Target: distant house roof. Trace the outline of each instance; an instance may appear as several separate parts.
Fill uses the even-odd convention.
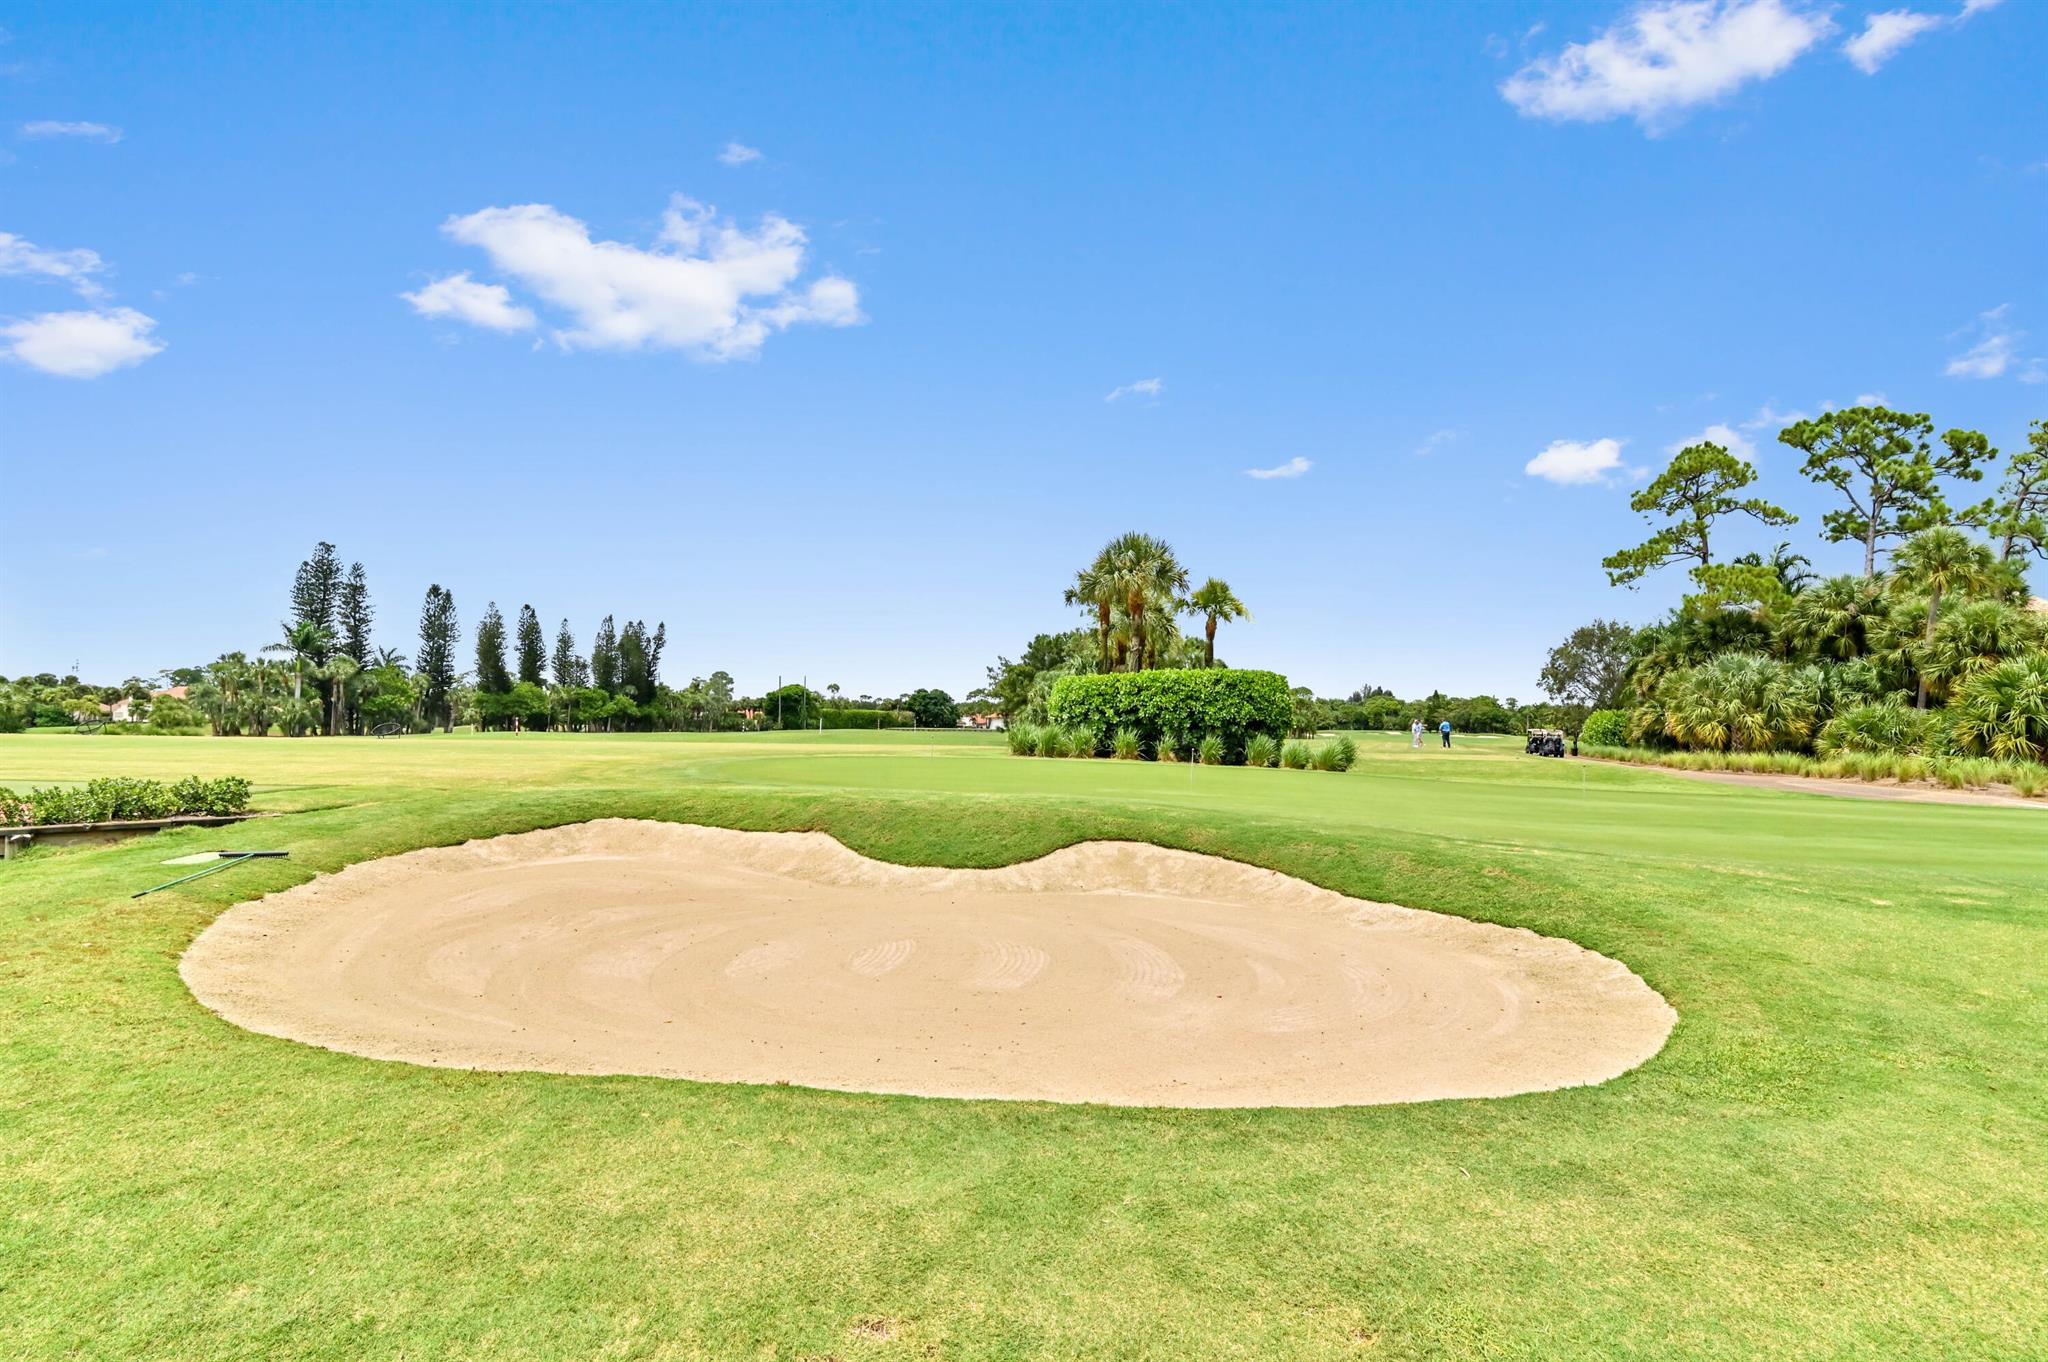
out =
[[[2048,598],[2034,597],[2029,600],[2027,608],[2030,612],[2048,614]]]
[[[182,684],[168,688],[150,691],[151,698],[160,698],[167,697],[181,699],[188,699],[188,688]]]

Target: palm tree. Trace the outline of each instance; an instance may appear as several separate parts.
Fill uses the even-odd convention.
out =
[[[344,653],[333,653],[320,670],[319,677],[329,683],[331,699],[327,717],[327,734],[331,736],[341,733],[347,711],[349,691],[356,678],[363,670],[357,660]]]
[[[395,667],[403,668],[406,663],[406,656],[392,648],[387,646],[378,648],[368,664],[372,668]]]
[[[1893,589],[1923,591],[1928,594],[1922,648],[1932,645],[1944,594],[1977,589],[1993,579],[1995,561],[1989,548],[1976,542],[1955,527],[1939,526],[1914,535],[1894,556]],[[1929,679],[1923,670],[1919,678],[1916,707],[1926,710],[1929,696]]]
[[[1104,551],[1132,633],[1131,671],[1141,670],[1155,658],[1152,636],[1156,617],[1178,614],[1189,577],[1165,541],[1135,531],[1117,537]]]
[[[1994,599],[1973,600],[1944,614],[1930,642],[1920,650],[1920,670],[1936,696],[1948,696],[1971,676],[2010,658],[2039,650],[2043,643],[2043,628],[2039,616]]]
[[[1109,549],[1104,549],[1090,565],[1076,574],[1075,582],[1064,591],[1067,605],[1083,607],[1093,612],[1098,646],[1098,668],[1105,672],[1110,670],[1110,650],[1113,614],[1119,602],[1120,589],[1112,563]]]
[[[318,664],[333,646],[334,639],[330,631],[312,621],[282,625],[283,636],[280,642],[267,645],[261,650],[266,653],[290,655],[293,663],[293,700],[301,699],[304,674],[308,666]]]
[[[1780,647],[1790,655],[1814,660],[1847,661],[1872,652],[1872,633],[1885,619],[1890,611],[1878,585],[1868,580],[1846,575],[1828,578],[1799,592],[1787,608],[1780,629]]]
[[[1189,609],[1205,617],[1205,638],[1203,664],[1205,668],[1214,666],[1216,632],[1219,622],[1252,618],[1249,611],[1223,579],[1211,577],[1188,598]]]

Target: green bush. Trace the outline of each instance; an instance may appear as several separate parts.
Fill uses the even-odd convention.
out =
[[[1097,753],[1098,743],[1094,732],[1084,726],[1074,725],[1061,730],[1061,755],[1077,758],[1091,758]]]
[[[1293,713],[1293,699],[1284,677],[1272,672],[1218,668],[1195,668],[1065,676],[1053,684],[1047,710],[1054,723],[1080,726],[1100,735],[1126,726],[1138,732],[1142,744],[1158,749],[1162,737],[1173,736],[1170,745],[1179,751],[1190,733],[1213,735],[1221,742],[1226,760],[1241,760],[1250,738],[1262,733],[1277,736],[1286,732]]]
[[[2039,762],[2048,754],[2048,653],[2033,653],[2001,661],[1968,677],[1957,690],[1952,706],[1950,731],[1957,746],[1969,754],[1986,754],[2000,759]]]
[[[171,786],[155,780],[128,778],[101,778],[77,788],[52,787],[33,789],[26,796],[0,789],[0,823],[41,825],[161,819],[183,814],[233,814],[247,811],[251,785],[240,777],[225,777],[210,781],[188,776]]]
[[[1919,753],[1925,749],[1930,735],[1929,713],[1909,707],[1902,695],[1896,693],[1876,702],[1855,704],[1840,711],[1822,727],[1815,746],[1823,758],[1851,752],[1896,754]]]
[[[1257,767],[1278,767],[1280,760],[1280,741],[1272,735],[1259,734],[1252,737],[1247,744],[1245,764]]]
[[[1142,757],[1142,746],[1140,738],[1136,730],[1129,727],[1120,727],[1113,735],[1111,745],[1114,756],[1119,759],[1134,760]]]
[[[1328,768],[1339,772],[1348,771],[1355,764],[1358,754],[1356,741],[1347,735],[1341,735],[1330,744],[1332,765]]]
[[[1609,709],[1595,709],[1587,715],[1581,727],[1579,738],[1582,743],[1605,747],[1625,747],[1630,739],[1628,714],[1624,711]]]
[[[1222,765],[1226,756],[1222,738],[1218,734],[1211,733],[1203,736],[1197,744],[1197,755],[1200,763],[1206,765]]]
[[[1304,770],[1309,769],[1312,761],[1312,752],[1306,741],[1287,741],[1282,748],[1280,762],[1282,766],[1291,769]]]
[[[911,727],[914,722],[913,714],[903,710],[836,708],[813,711],[814,726],[821,726],[827,730],[894,728]]]
[[[1059,757],[1065,754],[1064,731],[1060,726],[1049,724],[1036,728],[1035,754],[1041,757]]]
[[[1187,743],[1183,734],[1163,734],[1153,743],[1155,760],[1166,762],[1182,761]]]
[[[1020,721],[1007,728],[1006,739],[1010,752],[1015,755],[1032,756],[1037,754],[1040,737],[1040,729],[1038,725]]]

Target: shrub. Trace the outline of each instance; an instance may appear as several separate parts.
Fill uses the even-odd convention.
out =
[[[1248,741],[1246,752],[1246,765],[1258,767],[1278,767],[1280,760],[1280,741],[1270,734],[1256,734]]]
[[[1059,726],[1048,724],[1037,729],[1035,751],[1039,757],[1058,757],[1064,755],[1064,732]]]
[[[1115,757],[1124,760],[1136,760],[1142,756],[1142,746],[1137,730],[1126,726],[1117,729],[1112,738],[1111,747]]]
[[[1142,744],[1158,748],[1163,736],[1178,750],[1191,732],[1219,737],[1227,760],[1237,759],[1253,736],[1285,734],[1293,714],[1293,699],[1284,677],[1268,671],[1203,668],[1064,676],[1052,685],[1047,710],[1054,723],[1082,725],[1097,733],[1128,727],[1136,731]]]
[[[33,789],[26,796],[0,789],[0,823],[41,825],[160,819],[182,814],[232,814],[245,812],[249,806],[250,782],[236,776],[207,781],[188,776],[172,785],[150,779],[102,778],[76,788],[53,787]]]
[[[1330,744],[1333,763],[1331,769],[1341,772],[1348,771],[1355,763],[1358,753],[1356,741],[1347,735],[1341,735]]]
[[[1579,736],[1581,743],[1605,747],[1623,747],[1629,743],[1629,715],[1623,711],[1610,709],[1596,709],[1588,714],[1582,724]]]
[[[1098,748],[1096,737],[1092,731],[1082,726],[1070,726],[1062,731],[1062,754],[1069,757],[1089,758],[1094,756]]]
[[[1816,747],[1824,757],[1847,752],[1904,754],[1923,751],[1929,736],[1929,714],[1906,705],[1903,695],[1895,693],[1879,701],[1852,705],[1844,709],[1821,728]]]
[[[827,730],[891,728],[911,727],[916,720],[910,711],[851,708],[829,708],[816,711],[812,716],[815,724]]]
[[[1021,721],[1006,729],[1006,738],[1009,750],[1013,755],[1036,756],[1039,740],[1039,726]]]
[[[1164,762],[1174,762],[1182,760],[1186,745],[1185,736],[1180,734],[1162,734],[1153,743],[1155,759]]]
[[[1218,734],[1211,733],[1203,736],[1197,745],[1197,753],[1200,763],[1206,765],[1221,765],[1224,760],[1224,748],[1222,739]]]
[[[1281,753],[1281,765],[1287,768],[1301,770],[1309,769],[1312,759],[1310,746],[1304,741],[1295,740],[1286,742]]]
[[[1311,750],[1310,763],[1311,769],[1322,771],[1335,771],[1339,769],[1336,763],[1336,755],[1333,743],[1316,744]]]
[[[1970,754],[1987,754],[2001,759],[2040,762],[2048,753],[2048,653],[2031,653],[1996,663],[1969,676],[1958,688],[1951,709],[1950,733],[1958,748]]]
[[[1700,665],[1671,675],[1659,689],[1667,733],[1684,747],[1714,751],[1764,751],[1805,746],[1818,726],[1824,700],[1824,675],[1818,666],[1792,667],[1760,653],[1719,653]]]

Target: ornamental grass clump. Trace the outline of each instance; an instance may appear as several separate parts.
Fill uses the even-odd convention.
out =
[[[1225,753],[1223,741],[1219,735],[1211,733],[1203,736],[1197,745],[1197,755],[1201,765],[1220,765],[1224,763]]]
[[[1280,762],[1281,743],[1271,735],[1259,734],[1254,736],[1248,741],[1246,751],[1246,764],[1255,767],[1277,767]]]
[[[1040,730],[1038,725],[1020,721],[1008,729],[1006,735],[1009,750],[1013,755],[1032,756],[1037,754],[1040,737]]]
[[[1111,746],[1114,757],[1121,760],[1137,760],[1142,758],[1142,746],[1137,730],[1127,726],[1118,728],[1112,737]]]
[[[1292,740],[1285,743],[1281,753],[1281,765],[1289,769],[1305,770],[1310,768],[1312,761],[1312,753],[1308,743],[1297,740]]]

